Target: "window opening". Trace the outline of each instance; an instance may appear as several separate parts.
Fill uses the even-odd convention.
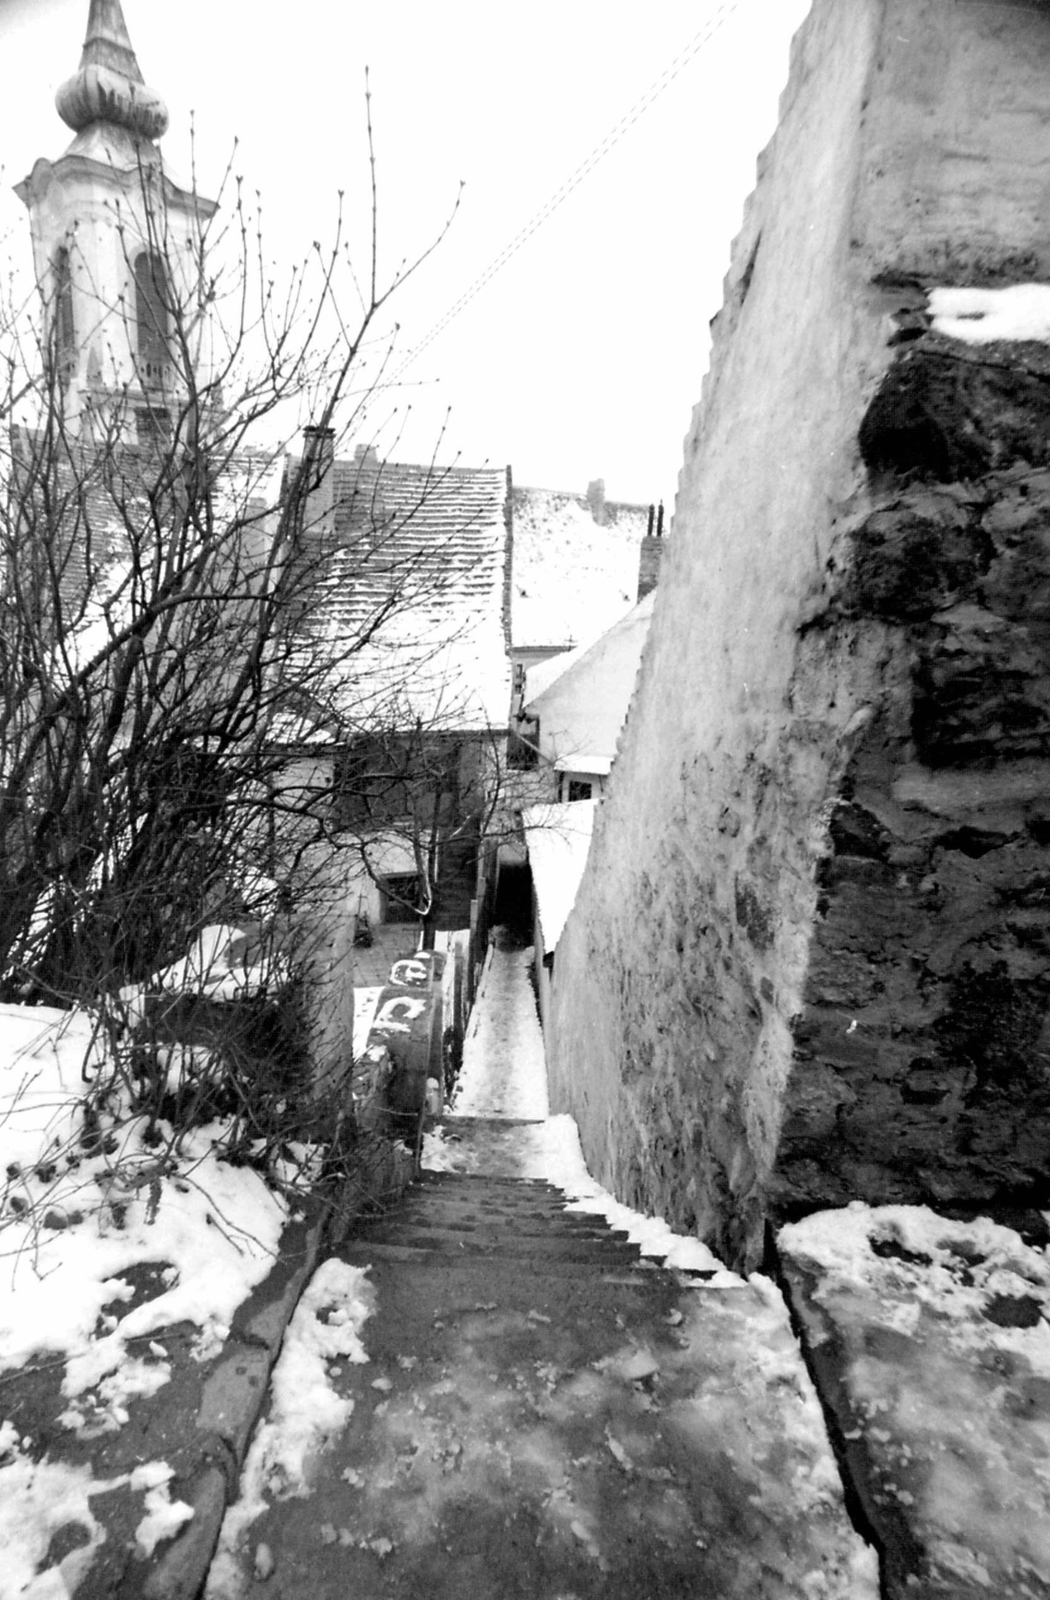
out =
[[[381,880],[383,919],[385,923],[406,924],[417,924],[419,919],[420,887],[418,874],[400,874],[388,876]]]
[[[54,278],[54,305],[53,309],[55,353],[59,378],[63,388],[69,381],[76,367],[76,340],[73,303],[71,262],[69,249],[63,245],[56,251],[53,264]]]
[[[137,409],[135,414],[137,437],[138,443],[143,446],[165,448],[171,441],[173,430],[171,415],[164,406],[151,405]]]
[[[519,716],[509,731],[507,751],[507,766],[515,770],[529,770],[537,767],[539,756],[539,719]]]
[[[167,274],[163,259],[154,252],[144,252],[135,260],[136,319],[139,378],[144,387],[162,387],[170,377],[170,298]]]

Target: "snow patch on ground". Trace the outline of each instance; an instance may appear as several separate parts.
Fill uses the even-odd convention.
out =
[[[355,1060],[360,1059],[366,1049],[369,1035],[382,990],[381,986],[355,988],[354,992],[353,1055]]]
[[[849,1411],[842,1419],[846,1439],[862,1440],[882,1503],[893,1506],[919,1540],[936,1590],[1019,1595],[1050,1592],[1050,1366],[1050,1259],[1046,1250],[1029,1247],[1015,1231],[984,1218],[961,1223],[922,1207],[855,1204],[816,1214],[780,1230],[777,1243],[789,1270],[805,1273],[800,1309],[810,1342],[842,1369]]]
[[[997,289],[942,287],[931,290],[927,299],[933,330],[940,334],[974,344],[985,344],[997,341],[1027,341],[1050,342],[1050,284],[1028,283]]]
[[[528,969],[535,956],[533,949],[499,949],[491,947],[467,1031],[461,1073],[452,1100],[453,1115],[504,1118],[545,1118],[549,1111],[543,1043]]]
[[[151,1557],[158,1543],[174,1537],[178,1531],[194,1514],[194,1508],[183,1501],[171,1501],[169,1485],[175,1471],[165,1462],[156,1461],[144,1464],[130,1473],[129,1484],[132,1490],[144,1490],[145,1515],[135,1529],[136,1548],[144,1559]]]
[[[588,507],[573,496],[529,488],[515,496],[513,590],[511,606],[513,640],[518,645],[583,644],[598,638],[636,603],[640,541],[646,530],[645,510],[640,509],[624,527],[596,524]]]
[[[873,1273],[919,1267],[912,1290],[919,1301],[940,1313],[980,1313],[990,1295],[1050,1294],[1050,1262],[1045,1251],[1028,1247],[1015,1231],[985,1218],[956,1223],[922,1206],[890,1205],[873,1208],[859,1201],[842,1208],[816,1213],[781,1230],[780,1238],[793,1255],[807,1257],[819,1264],[825,1276],[822,1295],[831,1295],[846,1287],[870,1287]],[[1044,1336],[1050,1358],[1050,1327]]]
[[[89,1468],[33,1460],[22,1453],[14,1426],[7,1420],[0,1424],[0,1540],[4,1553],[6,1594],[32,1600],[45,1600],[72,1593],[93,1562],[105,1534],[91,1511],[90,1498],[114,1486],[106,1480],[95,1480]],[[56,1569],[37,1575],[55,1533],[71,1524],[84,1532],[85,1542],[69,1553]]]
[[[85,1086],[82,1074],[96,1069],[100,1057],[92,1020],[83,1014],[0,1006],[0,1171],[7,1174],[0,1234],[0,1371],[20,1366],[35,1354],[59,1354],[68,1358],[64,1393],[77,1396],[125,1363],[127,1342],[184,1319],[197,1323],[204,1343],[222,1341],[235,1308],[271,1268],[288,1209],[253,1170],[226,1165],[217,1157],[218,1125],[197,1129],[183,1139],[179,1156],[163,1168],[144,1139],[145,1121],[137,1118],[114,1128],[115,1149],[89,1154],[82,1143],[79,1100]],[[143,1261],[164,1264],[164,1290],[95,1337],[106,1303],[131,1298],[131,1287],[120,1274]]]
[[[213,1000],[237,1000],[272,989],[288,976],[287,962],[256,935],[227,924],[215,924],[203,929],[185,957],[154,973],[147,984],[128,984],[118,993],[130,1022],[141,1020],[147,993],[198,994]]]
[[[256,1432],[242,1474],[239,1499],[227,1511],[206,1589],[207,1600],[233,1600],[241,1593],[244,1579],[238,1553],[250,1524],[266,1510],[267,1500],[309,1495],[311,1473],[326,1445],[345,1427],[354,1402],[337,1394],[329,1376],[329,1364],[340,1359],[363,1364],[369,1359],[359,1336],[374,1308],[375,1296],[365,1270],[331,1258],[317,1269],[292,1318],[271,1378],[271,1402],[268,1418]]]
[[[194,1129],[175,1151],[163,1126],[165,1160],[145,1140],[145,1119],[103,1119],[98,1138],[86,1145],[81,1100],[97,1073],[110,1071],[95,1021],[84,1012],[0,1005],[0,1372],[9,1372],[40,1358],[64,1360],[62,1425],[87,1439],[122,1428],[132,1401],[152,1394],[169,1381],[171,1370],[164,1345],[153,1340],[132,1355],[128,1346],[176,1322],[193,1322],[199,1330],[195,1352],[202,1360],[218,1352],[234,1312],[273,1264],[288,1210],[254,1170],[224,1164],[216,1148],[224,1130],[217,1126]],[[102,1535],[90,1510],[90,1497],[117,1485],[96,1483],[88,1472],[25,1458],[0,1410],[0,1530],[6,1571],[24,1572],[32,1600],[70,1591],[90,1565]],[[142,1551],[149,1553],[193,1512],[168,1500],[166,1474],[143,1487],[148,1498],[138,1537]],[[71,1520],[86,1529],[87,1541],[48,1573],[33,1577],[55,1530]],[[134,1299],[130,1269],[154,1266],[153,1295],[118,1319],[108,1307]]]
[[[18,1596],[25,1600],[68,1600],[90,1569],[106,1534],[91,1510],[91,1499],[124,1487],[144,1495],[144,1514],[135,1531],[137,1549],[143,1557],[151,1556],[158,1542],[171,1537],[195,1514],[191,1505],[170,1499],[169,1485],[175,1471],[166,1461],[152,1461],[111,1479],[95,1479],[90,1467],[30,1459],[9,1420],[0,1424],[0,1546],[4,1553],[4,1571],[0,1591],[5,1596]],[[72,1525],[82,1531],[85,1539],[56,1565],[40,1573],[54,1535]]]

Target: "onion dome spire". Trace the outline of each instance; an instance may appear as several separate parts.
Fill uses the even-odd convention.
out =
[[[90,0],[88,27],[78,72],[62,84],[56,94],[56,106],[63,121],[77,133],[94,123],[107,123],[127,130],[134,138],[158,139],[168,127],[168,112],[161,97],[145,83],[129,37],[119,0]]]

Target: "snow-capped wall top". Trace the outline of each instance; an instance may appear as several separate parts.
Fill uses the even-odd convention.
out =
[[[1050,342],[1050,284],[1024,283],[999,289],[942,287],[931,290],[927,299],[934,332],[975,344],[984,344],[1000,341],[1027,341]]]

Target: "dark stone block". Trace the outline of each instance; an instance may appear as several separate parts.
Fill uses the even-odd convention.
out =
[[[984,1306],[981,1313],[984,1318],[999,1326],[1021,1328],[1037,1326],[1042,1318],[1042,1303],[1030,1295],[1013,1296],[995,1295]]]
[[[757,950],[764,951],[770,948],[774,939],[774,922],[772,912],[763,905],[753,887],[738,877],[735,884],[735,911],[737,923],[746,933]]]
[[[929,481],[976,480],[1019,461],[1041,466],[1050,459],[1050,434],[1045,426],[1050,409],[1050,353],[1039,344],[1017,343],[968,347],[930,335],[905,345],[883,379],[861,425],[859,439],[863,460],[870,471]]]
[[[898,874],[889,862],[866,855],[841,854],[833,857],[823,863],[822,887],[834,887],[844,882],[853,882],[868,885],[882,885],[894,888]]]
[[[836,806],[829,824],[829,834],[835,854],[884,861],[887,857],[891,841],[889,833],[872,814],[854,801],[846,801]]]
[[[974,630],[932,632],[920,645],[913,673],[912,731],[920,760],[931,768],[993,766],[1003,761],[1050,754],[1050,684],[1041,663],[1032,655],[1022,629],[986,638]]]
[[[946,1058],[969,1065],[976,1075],[976,1093],[993,1088],[1014,1088],[1032,1080],[1036,1047],[1050,1003],[1047,979],[1034,980],[1015,976],[1005,958],[994,961],[988,969],[980,972],[967,963],[951,981],[949,1005],[935,1028]]]
[[[991,537],[976,523],[962,521],[962,526],[945,526],[944,521],[918,515],[907,498],[873,513],[854,535],[852,568],[841,599],[847,614],[877,617],[887,621],[906,623],[926,619],[953,603],[976,595],[978,579],[988,568],[995,552]]]
[[[900,1090],[902,1099],[910,1104],[939,1104],[950,1094],[954,1083],[953,1074],[944,1070],[942,1064],[935,1058],[917,1056],[909,1068],[907,1077],[901,1085]]]
[[[979,859],[992,851],[1000,848],[1008,842],[1009,835],[973,826],[966,825],[937,836],[934,842],[934,847],[946,850],[956,850],[972,859]]]

